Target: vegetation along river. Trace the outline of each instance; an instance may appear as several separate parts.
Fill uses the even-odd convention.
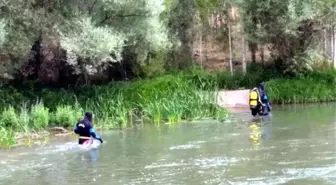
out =
[[[98,149],[86,152],[76,148],[76,141],[72,139],[65,142],[54,142],[46,146],[11,150],[12,151],[0,151],[0,185],[62,185],[97,184],[101,185],[124,184],[198,184],[271,185],[275,184],[316,185],[336,185],[336,144],[335,140],[336,104],[330,103],[328,104],[294,105],[282,107],[274,107],[272,119],[261,122],[261,126],[253,125],[249,113],[239,113],[232,115],[230,121],[221,122],[208,120],[182,124],[158,126],[147,124],[137,129],[131,129],[120,131],[109,131],[101,134],[107,142]],[[262,133],[262,139],[258,140],[258,132]]]

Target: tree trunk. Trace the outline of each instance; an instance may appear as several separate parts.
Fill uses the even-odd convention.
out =
[[[323,53],[326,54],[327,48],[327,33],[326,29],[323,30],[324,34],[324,36],[323,43],[324,41],[323,49]]]
[[[89,85],[89,77],[88,72],[85,65],[87,59],[79,58],[78,59],[78,64],[79,64],[83,79],[85,85]]]
[[[245,43],[244,34],[242,37],[242,71],[245,76],[246,72],[246,56],[245,58],[246,54]]]
[[[264,46],[262,45],[260,45],[260,56],[262,64],[264,64]]]
[[[256,63],[256,58],[257,44],[253,43],[249,43],[248,46],[249,44],[249,48],[251,55],[251,59],[253,63]]]
[[[332,50],[333,48],[332,52],[333,50],[332,55],[333,53],[332,58],[334,68],[336,68],[336,34],[335,36],[336,32],[335,34],[336,30],[334,26],[332,28],[332,39],[333,37],[332,42]]]
[[[213,10],[211,17],[211,26],[210,30],[211,28],[210,35],[210,39],[212,40],[214,32],[214,25],[215,27],[214,20],[215,22],[214,16],[214,12]],[[210,46],[209,44],[211,50],[212,48],[212,43],[210,40]]]
[[[231,76],[233,75],[233,71],[232,58],[232,50],[231,35],[231,28],[230,21],[228,18],[228,30],[229,34],[228,32],[229,38],[229,51],[230,57],[229,55],[230,70]]]
[[[206,35],[205,38],[204,44],[205,44],[203,48],[204,48],[204,61],[207,62],[208,58],[207,59],[208,51],[208,35]],[[209,31],[208,27],[207,30]]]
[[[203,50],[202,46],[203,47],[202,45],[203,39],[202,40],[203,34],[203,27],[201,24],[201,28],[200,31],[201,31],[199,39],[199,56],[201,64],[202,67],[203,65],[203,53],[202,48]]]

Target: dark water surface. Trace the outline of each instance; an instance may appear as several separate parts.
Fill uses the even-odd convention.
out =
[[[267,185],[279,184],[298,185],[336,185],[336,144],[335,140],[336,104],[320,104],[318,105],[299,105],[274,108],[271,121],[250,126],[252,122],[249,113],[233,115],[231,120],[223,123],[209,120],[171,126],[167,125],[160,126],[146,125],[141,128],[122,131],[110,131],[102,134],[106,142],[100,149],[87,152],[78,149],[75,140],[65,143],[55,143],[42,147],[26,149],[18,149],[8,152],[0,151],[0,185],[62,185],[97,184],[102,185],[125,184],[188,184],[192,185],[199,184]],[[260,133],[262,138],[258,139]]]

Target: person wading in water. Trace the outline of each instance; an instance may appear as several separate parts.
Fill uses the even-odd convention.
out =
[[[255,116],[258,114],[261,116],[265,116],[269,115],[269,112],[271,112],[271,107],[269,102],[268,97],[265,91],[265,86],[263,81],[262,83],[260,83],[258,87],[253,88],[250,92],[249,102],[251,113],[254,117]]]
[[[84,142],[88,142],[89,140],[92,144],[93,140],[90,138],[92,137],[98,140],[102,143],[103,143],[103,141],[101,137],[96,133],[92,123],[93,114],[90,112],[86,112],[83,120],[81,120],[76,124],[74,128],[74,132],[79,135],[79,137],[78,144],[82,145]]]

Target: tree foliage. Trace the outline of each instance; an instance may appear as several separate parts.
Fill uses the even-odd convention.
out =
[[[234,7],[240,9],[241,24],[244,28],[244,35],[250,43],[265,45],[269,45],[274,60],[278,60],[287,65],[291,65],[314,49],[313,40],[317,38],[315,33],[324,28],[335,26],[336,4],[335,0],[314,0],[308,1],[298,0],[158,0],[8,0],[0,0],[0,63],[9,72],[19,71],[21,76],[43,79],[44,77],[50,81],[59,82],[63,74],[71,75],[88,80],[90,76],[103,76],[107,70],[120,63],[122,67],[129,63],[133,72],[141,73],[156,74],[168,66],[173,66],[181,68],[190,66],[193,59],[192,46],[196,36],[195,32],[201,32],[206,36],[208,29],[197,30],[196,24],[200,22],[204,24],[208,22],[210,16],[215,12],[221,12],[228,19],[229,9]],[[217,32],[227,38],[224,25],[224,31]],[[133,66],[141,69],[135,70]]]
[[[310,1],[298,0],[284,0],[280,1],[274,0],[247,0],[240,3],[243,16],[243,23],[247,39],[251,42],[262,44],[268,44],[275,59],[279,61],[283,64],[289,65],[296,64],[294,58],[302,55],[313,47],[313,41],[316,37],[319,30],[331,23],[335,23],[335,19],[331,21],[328,17],[336,10],[335,1],[329,0],[314,0]]]
[[[160,20],[160,15],[164,9],[163,0],[132,0],[128,1],[110,0],[61,0],[53,1],[37,0],[33,1],[19,0],[2,0],[0,3],[1,12],[0,31],[0,42],[5,48],[1,53],[1,61],[5,60],[16,61],[21,64],[26,63],[31,55],[31,49],[37,41],[42,42],[42,38],[52,38],[53,42],[60,44],[60,48],[65,51],[67,60],[67,65],[73,66],[75,72],[77,68],[83,70],[78,73],[84,73],[83,69],[90,68],[94,70],[86,71],[94,74],[95,70],[105,65],[109,65],[114,62],[121,62],[123,59],[123,52],[125,47],[131,48],[136,57],[136,62],[142,62],[146,60],[149,53],[158,51],[163,49],[167,49],[170,45],[167,35],[167,30],[164,24]],[[41,50],[48,50],[46,45],[40,45]]]

